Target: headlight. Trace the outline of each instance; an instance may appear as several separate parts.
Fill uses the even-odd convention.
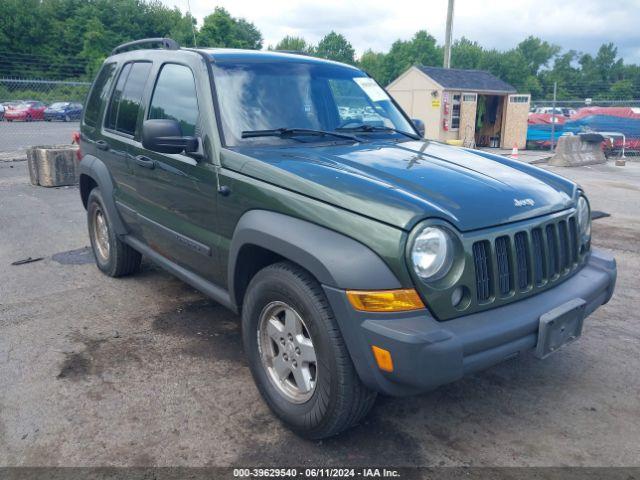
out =
[[[577,216],[580,234],[582,243],[589,239],[591,232],[591,221],[590,210],[589,205],[585,197],[581,196],[578,201],[577,206]]]
[[[436,227],[427,227],[415,238],[411,252],[411,258],[415,272],[420,277],[425,280],[433,281],[444,277],[449,271],[453,262],[453,246],[451,236],[446,230]]]

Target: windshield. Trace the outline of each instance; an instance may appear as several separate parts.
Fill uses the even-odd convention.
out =
[[[67,102],[55,102],[48,107],[51,109],[61,109],[66,107],[70,104]]]
[[[387,94],[369,77],[363,72],[354,68],[326,63],[303,61],[223,62],[212,63],[226,146],[237,146],[263,144],[275,145],[302,141],[300,137],[273,136],[242,138],[242,133],[271,129],[305,129],[332,132],[342,129],[367,125],[414,133],[414,128],[394,105]],[[359,138],[389,136],[406,138],[396,132],[382,129],[356,133]],[[336,141],[334,137],[299,135],[309,142]]]

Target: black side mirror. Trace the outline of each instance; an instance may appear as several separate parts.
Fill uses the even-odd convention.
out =
[[[183,136],[181,127],[178,121],[169,119],[152,119],[143,121],[142,132],[142,145],[146,149],[161,153],[177,154],[182,152],[189,153],[194,153],[198,151],[199,142],[197,137]]]
[[[419,119],[412,119],[412,121],[416,129],[421,137],[424,138],[425,136],[425,125],[423,121]]]

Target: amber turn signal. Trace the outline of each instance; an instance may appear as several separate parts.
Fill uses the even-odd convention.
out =
[[[372,312],[395,312],[416,310],[426,308],[415,289],[400,289],[398,290],[361,291],[353,290],[347,290],[346,294],[351,304],[356,310]]]
[[[377,364],[380,370],[388,372],[393,372],[393,363],[392,358],[390,352],[386,350],[376,346],[371,346]]]

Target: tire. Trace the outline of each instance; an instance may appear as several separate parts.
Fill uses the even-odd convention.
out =
[[[70,121],[70,117],[67,115],[65,115],[64,120],[65,124],[66,123]]]
[[[336,435],[359,422],[369,411],[375,402],[376,394],[365,387],[360,381],[326,297],[319,284],[308,272],[289,262],[281,262],[269,266],[257,273],[251,281],[243,304],[242,317],[242,327],[244,347],[248,357],[250,369],[261,395],[278,418],[297,434],[305,438],[317,440]],[[302,323],[302,333],[297,335],[306,346],[310,341],[316,358],[315,373],[311,363],[306,366],[314,379],[312,390],[294,399],[288,385],[294,382],[294,362],[291,358],[301,353],[297,347],[291,348],[289,340],[274,340],[266,331],[276,332],[276,336],[282,335],[281,330],[264,328],[265,323],[271,327],[271,319],[276,319],[277,325],[285,328],[285,322],[279,322],[276,312],[278,308],[284,308],[287,316],[292,311]],[[291,374],[286,381],[287,388],[282,387],[283,383],[277,380],[276,358],[285,357],[288,351]],[[303,369],[305,350],[303,349],[298,368]],[[273,368],[268,366],[272,354]]]
[[[100,190],[96,187],[90,192],[87,203],[87,215],[89,235],[96,264],[101,271],[110,277],[119,277],[129,275],[138,271],[141,263],[141,254],[125,243],[118,239],[114,231],[111,227],[112,224],[107,210],[104,206],[104,202]]]

